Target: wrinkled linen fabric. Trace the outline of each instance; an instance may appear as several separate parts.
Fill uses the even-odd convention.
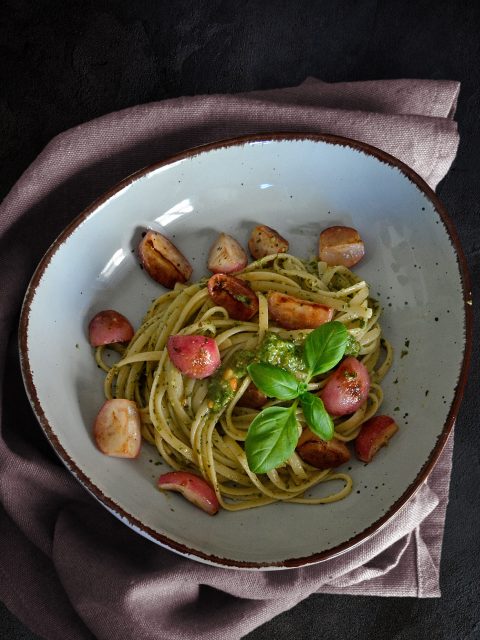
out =
[[[25,625],[48,640],[126,639],[219,640],[239,638],[314,593],[431,597],[440,596],[439,565],[451,467],[453,431],[431,475],[402,509],[379,531],[347,553],[310,567],[280,571],[238,571],[214,567],[188,560],[138,536],[98,504],[58,462],[33,415],[22,384],[17,347],[17,327],[23,295],[38,261],[59,232],[98,196],[128,174],[192,146],[245,134],[275,131],[331,133],[367,142],[399,158],[421,175],[433,189],[446,174],[457,152],[458,136],[454,115],[460,84],[450,81],[393,80],[329,84],[310,78],[297,87],[245,94],[185,97],[137,106],[101,117],[56,136],[28,168],[0,206],[0,263],[1,275],[0,319],[1,407],[0,470],[0,598]]]

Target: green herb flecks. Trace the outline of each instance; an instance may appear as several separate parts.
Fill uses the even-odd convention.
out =
[[[242,294],[233,294],[233,298],[238,301],[248,306],[250,306],[252,303],[251,299],[247,296]]]

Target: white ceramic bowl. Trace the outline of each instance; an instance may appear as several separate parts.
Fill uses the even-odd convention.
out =
[[[425,479],[443,447],[457,412],[465,379],[469,338],[469,291],[464,261],[452,225],[436,196],[414,172],[386,154],[361,143],[330,136],[274,134],[240,139],[193,149],[130,176],[86,210],[57,239],[40,264],[27,291],[21,321],[21,362],[27,392],[39,421],[56,452],[75,477],[112,513],[145,537],[191,558],[224,566],[273,569],[310,564],[340,554],[368,537],[392,517]],[[117,308],[137,326],[152,299],[163,289],[141,271],[134,250],[145,227],[164,231],[194,264],[194,279],[206,274],[206,254],[219,231],[230,233],[245,246],[251,227],[260,222],[275,228],[290,241],[290,252],[303,258],[315,253],[319,230],[338,223],[357,228],[366,243],[366,257],[355,270],[370,283],[384,307],[383,329],[396,351],[395,363],[383,384],[386,398],[381,412],[396,416],[400,429],[388,448],[382,449],[370,466],[353,461],[351,472],[355,486],[349,498],[323,507],[280,504],[234,513],[222,512],[212,519],[177,495],[157,491],[154,480],[165,467],[158,466],[159,454],[146,444],[139,459],[130,462],[101,455],[92,440],[91,426],[102,401],[102,373],[95,364],[86,331],[89,319],[102,308]]]

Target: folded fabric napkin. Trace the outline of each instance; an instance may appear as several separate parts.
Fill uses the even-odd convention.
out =
[[[305,568],[277,571],[237,571],[204,565],[176,555],[138,536],[101,507],[56,460],[29,407],[19,371],[16,331],[22,298],[36,264],[58,233],[97,196],[131,172],[189,147],[242,134],[272,131],[296,131],[338,134],[361,140],[383,149],[409,165],[435,189],[456,155],[458,136],[453,116],[460,85],[449,81],[396,80],[332,84],[309,79],[298,87],[246,94],[188,97],[143,105],[110,114],[70,130],[54,138],[16,184],[0,207],[0,265],[2,277],[0,352],[2,390],[0,456],[0,598],[28,627],[49,640],[124,639],[237,639],[313,593],[325,593],[430,597],[439,596],[439,565],[451,466],[452,434],[431,476],[393,519],[367,541],[339,557]]]

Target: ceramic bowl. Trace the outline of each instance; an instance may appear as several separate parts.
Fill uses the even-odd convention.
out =
[[[43,258],[26,293],[20,328],[21,365],[27,392],[41,426],[58,455],[77,480],[120,520],[148,539],[191,558],[216,565],[254,569],[278,569],[316,563],[351,549],[377,531],[400,509],[428,475],[440,453],[454,421],[465,381],[468,348],[470,297],[465,265],[454,229],[441,203],[421,178],[397,160],[364,144],[332,136],[273,134],[226,141],[191,150],[131,175],[88,208],[60,235]],[[143,231],[149,227],[164,232],[194,264],[193,280],[206,275],[207,250],[220,230],[229,233],[245,246],[251,228],[260,222],[275,228],[290,241],[290,253],[305,258],[315,253],[320,230],[337,223],[358,229],[366,244],[366,256],[354,270],[371,284],[371,292],[384,306],[382,329],[395,348],[395,363],[383,383],[385,399],[381,412],[394,416],[401,428],[388,447],[381,450],[371,465],[351,461],[354,490],[345,500],[322,506],[279,504],[233,513],[224,511],[211,518],[175,493],[158,492],[155,480],[167,466],[160,466],[157,451],[145,444],[138,460],[109,458],[98,451],[92,438],[92,424],[103,399],[103,373],[96,367],[86,334],[89,318],[104,308],[118,309],[137,327],[151,301],[164,291],[140,269],[135,249]]]

